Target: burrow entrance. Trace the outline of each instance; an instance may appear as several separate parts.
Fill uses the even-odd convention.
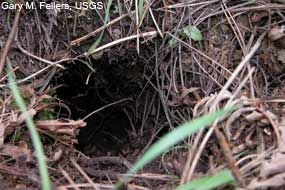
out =
[[[61,110],[60,114],[64,117],[69,117],[73,119],[82,119],[94,111],[107,106],[105,109],[93,114],[86,119],[87,126],[81,129],[78,138],[78,149],[86,154],[107,155],[112,155],[123,154],[125,148],[130,149],[134,140],[138,141],[136,134],[137,124],[141,122],[137,112],[140,108],[140,103],[139,96],[143,97],[144,92],[148,88],[144,88],[145,80],[144,76],[146,71],[144,60],[137,56],[124,55],[111,58],[107,55],[103,55],[100,59],[96,60],[92,59],[81,60],[69,65],[68,67],[60,76],[56,77],[55,82],[57,85],[61,85],[57,90],[57,96],[69,107],[70,112]]]

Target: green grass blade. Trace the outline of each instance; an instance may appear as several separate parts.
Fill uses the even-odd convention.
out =
[[[41,180],[41,184],[42,190],[51,190],[51,183],[48,172],[47,166],[45,161],[45,157],[42,144],[38,133],[36,130],[35,124],[29,114],[28,114],[26,106],[24,101],[20,94],[20,92],[12,76],[11,72],[7,72],[9,73],[8,77],[9,81],[9,85],[13,95],[15,101],[21,112],[23,113],[25,120],[27,126],[31,136],[33,145],[36,152],[37,159],[39,167],[40,174]]]
[[[101,41],[104,33],[103,34],[103,30],[100,34],[100,35],[96,40],[91,46],[88,50],[88,55],[92,54],[93,51],[97,48]]]
[[[143,15],[144,9],[144,0],[139,0],[138,3],[138,10],[139,20],[141,21]]]
[[[191,135],[200,129],[204,128],[212,123],[217,119],[226,113],[234,109],[232,108],[228,108],[230,109],[221,110],[211,114],[204,116],[198,118],[193,120],[192,121],[181,125],[165,135],[158,141],[152,145],[149,149],[134,165],[128,172],[126,177],[121,180],[125,181],[129,180],[128,175],[136,173],[139,170],[144,166],[150,162],[161,154],[166,151],[172,146],[183,140],[185,138]],[[118,182],[117,187],[119,187],[123,184],[119,183]]]
[[[88,55],[89,55],[97,48],[101,41],[105,30],[105,28],[101,33],[97,40],[94,42],[88,50]],[[110,15],[110,9],[112,4],[112,0],[108,0],[107,5],[106,11],[105,12],[104,25],[106,25],[109,19]]]
[[[234,182],[234,178],[229,170],[224,170],[212,176],[203,177],[199,179],[197,179],[183,185],[179,186],[176,190],[208,190],[216,188],[222,185]]]

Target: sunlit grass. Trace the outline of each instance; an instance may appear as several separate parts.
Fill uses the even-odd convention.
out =
[[[224,170],[212,176],[203,177],[192,181],[183,185],[180,186],[176,189],[174,190],[208,190],[216,188],[222,185],[230,183],[234,181],[234,177],[233,176],[229,170]]]
[[[144,0],[138,0],[138,12],[139,20],[141,21],[143,15],[144,9]]]

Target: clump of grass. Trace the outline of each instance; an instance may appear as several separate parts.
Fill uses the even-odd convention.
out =
[[[36,127],[32,119],[28,113],[27,110],[24,99],[23,99],[17,86],[12,76],[11,72],[9,72],[8,78],[9,82],[9,86],[12,92],[16,105],[17,105],[24,116],[26,124],[31,136],[33,146],[36,152],[37,159],[38,163],[41,180],[41,184],[42,190],[51,190],[51,183],[45,159],[45,157],[42,144],[38,133],[36,129]]]
[[[118,189],[122,186],[123,182],[126,182],[130,180],[129,176],[137,172],[141,169],[147,164],[166,151],[167,151],[174,145],[178,143],[187,137],[193,134],[197,131],[208,126],[220,117],[226,113],[231,111],[235,108],[230,108],[218,111],[208,115],[200,117],[191,121],[181,125],[165,135],[158,141],[151,146],[146,152],[134,165],[127,173],[125,177],[121,180],[123,181],[116,184],[116,188]],[[226,183],[233,180],[232,175],[227,175],[226,181],[222,181],[220,176],[225,177],[223,176],[229,173],[218,174],[213,178],[219,180],[214,184],[211,185],[215,186]],[[194,188],[203,186],[203,180],[191,183],[190,185],[183,187],[177,188],[181,190],[186,190],[188,186],[192,187],[194,183]],[[212,181],[210,179],[210,184]],[[206,185],[210,187],[210,185]]]

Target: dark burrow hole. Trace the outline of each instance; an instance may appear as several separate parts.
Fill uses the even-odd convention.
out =
[[[142,90],[143,86],[143,82],[144,64],[139,57],[133,58],[130,63],[130,56],[123,56],[119,58],[111,59],[104,56],[98,60],[91,59],[78,61],[69,65],[66,70],[56,77],[55,84],[61,86],[57,88],[57,97],[60,99],[69,107],[71,116],[67,110],[60,109],[60,116],[65,118],[82,119],[93,111],[115,102],[123,100],[119,103],[108,107],[92,115],[86,119],[87,126],[81,129],[78,136],[78,143],[77,148],[86,154],[107,155],[117,155],[122,153],[126,145],[130,145],[131,139],[131,130],[135,123],[133,123],[134,112],[133,111],[136,104],[136,98]]]

